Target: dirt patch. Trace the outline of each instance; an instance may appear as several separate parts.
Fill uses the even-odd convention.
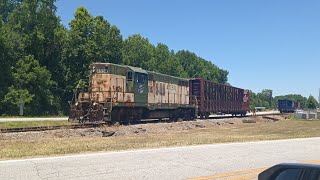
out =
[[[288,119],[288,117],[281,115],[276,115],[274,116],[264,116],[266,117],[259,116],[255,117],[235,118],[217,119],[197,120],[193,121],[171,122],[168,123],[164,122],[143,124],[127,125],[122,125],[108,126],[96,128],[80,129],[64,129],[47,131],[35,132],[28,132],[12,133],[0,134],[0,140],[14,140],[12,139],[21,140],[31,140],[45,138],[62,138],[85,137],[100,137],[123,136],[128,136],[144,134],[160,134],[177,131],[183,131],[197,129],[201,129],[218,127],[225,126],[235,126],[240,124],[249,123],[267,123],[280,121]]]

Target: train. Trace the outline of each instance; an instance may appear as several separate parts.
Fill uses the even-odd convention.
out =
[[[250,112],[250,94],[249,90],[245,90],[240,88],[238,88],[224,84],[215,83],[205,79],[201,78],[197,78],[189,80],[190,84],[190,96],[196,99],[198,110],[198,116],[201,118],[208,118],[210,114],[230,114],[233,116],[239,115],[244,117],[249,110]]]
[[[279,99],[278,102],[278,109],[280,112],[281,113],[294,113],[297,109],[301,109],[300,104],[299,102],[292,101],[288,99]]]
[[[249,109],[250,105],[249,100],[249,91],[223,84],[215,83],[201,78],[189,79],[176,77],[152,71],[148,71],[141,68],[110,63],[92,63],[89,69],[89,73],[88,91],[76,91],[74,100],[71,104],[69,119],[70,122],[77,122],[82,123],[89,122],[93,123],[100,122],[120,122],[125,123],[147,119],[161,119],[168,118],[172,120],[192,120],[198,118],[207,118],[212,113],[223,113],[244,116]]]

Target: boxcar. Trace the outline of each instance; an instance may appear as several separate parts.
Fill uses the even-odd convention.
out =
[[[144,70],[140,68],[122,65],[107,63],[95,63],[90,66],[89,86],[87,92],[80,92],[77,96],[76,101],[72,107],[70,112],[69,121],[81,122],[90,121],[96,122],[103,121],[125,122],[132,121],[138,121],[142,119],[156,119],[167,118],[176,119],[180,118],[185,119],[195,119],[195,104],[190,104],[189,89],[189,80]]]
[[[245,113],[250,110],[249,97],[249,91],[227,85],[215,83],[201,78],[194,79],[190,79],[190,96],[196,99],[198,108],[197,112],[199,117],[204,118],[208,118],[210,114],[226,114],[239,115],[243,116],[247,114]]]
[[[300,103],[296,102],[286,99],[279,99],[278,102],[278,109],[280,112],[281,113],[292,113],[296,111],[294,110],[300,109]]]

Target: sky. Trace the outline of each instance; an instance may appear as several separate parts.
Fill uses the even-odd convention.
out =
[[[58,0],[56,4],[58,8],[57,13],[60,17],[63,24],[67,27],[74,13],[79,6],[85,6],[91,14],[95,16],[101,15],[111,23],[119,28],[124,38],[138,33],[147,38],[152,44],[163,43],[176,52],[180,50],[188,50],[224,69],[229,70],[228,82],[234,86],[249,89],[255,92],[259,92],[263,89],[273,89],[274,95],[301,94],[307,97],[312,93],[318,100],[320,83],[320,1],[316,0],[299,1],[295,0],[201,0],[138,0],[134,1],[128,0]]]

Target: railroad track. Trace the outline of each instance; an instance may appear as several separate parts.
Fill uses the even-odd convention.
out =
[[[74,125],[55,126],[47,126],[31,127],[13,128],[6,128],[0,129],[0,133],[6,133],[23,132],[40,131],[54,130],[63,129],[77,129],[94,128],[99,127],[104,124],[76,124]]]
[[[103,125],[105,125],[105,123],[101,123],[99,124],[77,124],[73,125],[55,126],[46,126],[32,127],[12,128],[6,128],[0,129],[0,133],[8,133],[23,132],[42,131],[54,130],[63,129],[78,129],[93,128],[100,127]],[[148,120],[146,121],[133,122],[130,124],[135,125],[133,124],[138,124],[155,123],[163,121],[166,122],[175,122],[171,120]],[[264,118],[275,119],[267,116],[277,115],[281,115],[280,113],[275,113],[271,114],[259,114],[255,116],[263,116]],[[217,119],[232,118],[232,116],[220,116],[222,117],[218,117],[208,118],[211,119]],[[244,118],[242,117],[236,117],[239,118]],[[282,115],[286,115],[287,114],[282,114]],[[244,116],[247,117],[249,116]]]

